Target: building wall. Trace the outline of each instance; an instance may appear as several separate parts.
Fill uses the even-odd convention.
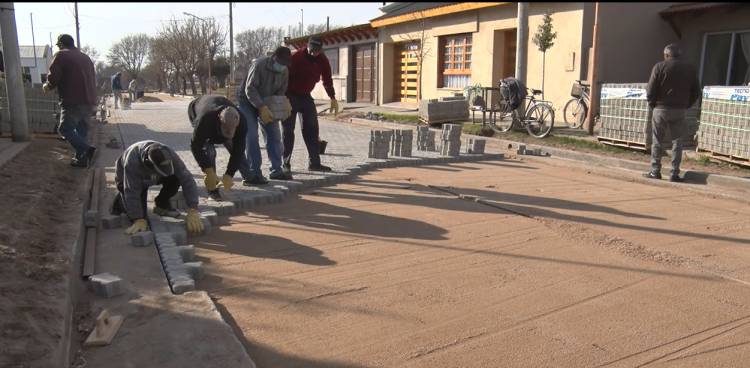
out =
[[[42,81],[41,76],[43,74],[48,74],[49,70],[49,64],[52,60],[39,56],[37,59],[36,68],[34,58],[21,58],[21,67],[29,67],[33,85],[34,84],[41,84],[47,81],[46,80]]]
[[[423,27],[425,31],[425,43],[427,52],[422,67],[421,83],[423,99],[436,98],[463,91],[459,89],[438,88],[438,65],[437,48],[439,36],[472,32],[472,56],[471,85],[479,83],[484,86],[496,86],[501,76],[503,57],[503,32],[497,32],[516,28],[517,19],[517,6],[513,4],[425,19],[422,27],[422,21],[417,21],[379,28],[380,42],[379,52],[382,62],[379,67],[381,72],[379,103],[390,103],[398,98],[393,92],[393,85],[396,74],[394,44],[409,39],[419,39]],[[542,22],[544,12],[548,9],[552,11],[553,27],[557,34],[555,45],[546,53],[545,92],[546,99],[551,100],[557,109],[561,109],[569,97],[570,88],[574,80],[579,78],[581,71],[582,27],[584,19],[584,3],[531,3],[529,7],[529,25],[527,79],[529,87],[541,89],[542,79],[542,54],[533,43],[533,35]]]
[[[324,46],[324,50],[338,47],[339,51],[339,73],[332,76],[336,99],[340,101],[351,101],[354,97],[355,92],[351,90],[354,85],[353,65],[352,54],[354,45],[373,43],[378,40],[373,38],[368,40],[363,40],[355,42]],[[321,81],[316,85],[311,94],[314,99],[329,99]]]

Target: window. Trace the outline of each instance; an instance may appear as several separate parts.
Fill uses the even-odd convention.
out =
[[[472,35],[468,33],[464,34],[447,36],[440,37],[439,42],[440,46],[439,73],[439,82],[441,88],[463,88],[470,84],[471,80],[472,48]]]
[[[338,48],[334,48],[332,49],[328,49],[324,50],[324,53],[328,59],[330,64],[331,68],[332,75],[338,75],[339,73],[339,50]]]
[[[750,81],[750,68],[747,67],[750,63],[750,32],[729,32],[723,33],[707,34],[704,39],[701,73],[701,82],[703,86],[712,85],[747,85]]]

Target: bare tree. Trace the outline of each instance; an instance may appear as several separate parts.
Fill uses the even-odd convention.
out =
[[[417,59],[418,78],[417,83],[417,100],[422,100],[422,67],[424,60],[432,54],[432,46],[430,43],[430,37],[428,37],[426,31],[428,27],[426,18],[414,15],[412,19],[419,22],[419,27],[417,31],[398,36],[399,40],[407,44],[416,44],[415,48],[408,51],[413,53],[415,58]]]
[[[98,59],[100,55],[99,51],[94,47],[90,45],[86,45],[82,47],[81,46],[80,51],[85,54],[91,59],[94,64],[96,64]]]
[[[241,72],[247,72],[252,60],[261,56],[265,56],[267,52],[273,51],[274,49],[282,44],[284,33],[283,27],[261,27],[248,30],[239,33],[235,36],[236,46],[236,68]]]
[[[148,35],[141,33],[126,36],[112,46],[107,56],[108,61],[112,64],[124,68],[133,79],[137,78],[144,64],[147,59],[150,48],[150,39]]]
[[[197,90],[195,82],[195,76],[202,60],[206,57],[205,45],[200,36],[200,29],[199,20],[190,17],[185,19],[173,19],[167,22],[163,23],[157,38],[158,47],[174,67],[176,74],[175,78],[178,85],[182,82],[183,94],[186,94],[186,86],[189,81],[193,95],[197,94]]]
[[[201,44],[201,50],[208,50],[203,52],[204,57],[200,57],[201,61],[196,70],[198,74],[202,92],[206,93],[208,71],[207,67],[212,64],[217,54],[222,53],[226,43],[227,31],[213,18],[208,18],[204,21],[198,23],[199,30],[197,35]]]

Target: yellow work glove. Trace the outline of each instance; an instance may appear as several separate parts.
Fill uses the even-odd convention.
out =
[[[331,99],[330,102],[330,112],[334,114],[334,115],[338,114],[339,110],[339,106],[337,100],[333,99]]]
[[[264,105],[259,109],[260,117],[261,121],[265,124],[271,123],[274,119],[273,115],[271,111],[268,107]]]
[[[149,231],[148,230],[148,225],[145,219],[138,219],[134,221],[134,223],[127,229],[125,230],[126,234],[131,235],[141,232]]]
[[[50,91],[51,89],[49,82],[45,82],[42,87],[43,92],[46,93]]]
[[[219,180],[215,172],[215,168],[208,168],[204,170],[205,176],[204,182],[206,189],[206,190],[210,192],[215,190],[219,182]]]
[[[225,174],[222,178],[222,184],[225,190],[228,191],[232,188],[234,184],[233,179],[234,178],[230,176]]]
[[[191,209],[193,208],[189,209],[188,208],[186,220],[187,230],[191,233],[197,234],[203,232],[204,227],[197,209]]]

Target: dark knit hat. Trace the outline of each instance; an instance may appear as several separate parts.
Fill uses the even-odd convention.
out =
[[[57,39],[57,43],[55,44],[59,47],[61,46],[70,47],[74,47],[75,45],[74,40],[71,35],[65,34],[60,34]]]
[[[308,47],[309,51],[319,51],[322,49],[323,43],[322,39],[318,36],[311,36],[308,41]]]
[[[273,56],[275,57],[276,61],[283,65],[288,66],[291,62],[291,51],[288,47],[280,46],[274,51]]]

